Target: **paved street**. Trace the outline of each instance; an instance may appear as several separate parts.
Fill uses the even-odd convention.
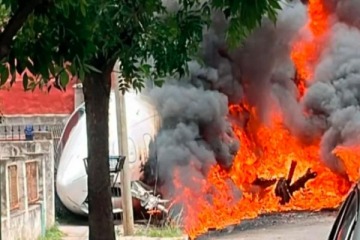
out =
[[[313,240],[326,240],[329,234],[330,230],[335,218],[335,213],[293,213],[289,214],[285,214],[271,215],[244,223],[234,228],[230,228],[221,232],[215,232],[198,238],[197,240],[213,240],[217,239],[222,240],[265,240],[302,240],[306,239]],[[63,237],[63,240],[86,240],[88,237],[88,230],[87,226],[63,225],[59,229],[67,235]]]
[[[302,240],[326,240],[328,236],[333,223],[335,219],[335,212],[329,213],[299,213],[301,214],[294,213],[281,215],[281,214],[274,216],[267,216],[241,224],[233,229],[229,229],[220,233],[213,233],[203,237],[198,240],[211,240],[215,239],[222,240],[228,240],[232,239],[241,240]]]
[[[265,239],[270,240],[302,240],[307,239],[326,240],[327,238],[333,221],[327,221],[309,224],[308,223],[298,224],[294,224],[279,226],[273,226],[266,228],[259,229],[246,231],[235,233],[220,237],[221,236],[211,239],[224,239],[253,240],[261,240]]]

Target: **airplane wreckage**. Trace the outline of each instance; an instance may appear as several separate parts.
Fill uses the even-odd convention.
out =
[[[56,191],[61,201],[67,209],[76,214],[83,215],[88,215],[88,205],[87,198],[88,194],[87,183],[87,138],[85,104],[83,103],[70,116],[66,124],[57,147],[60,155],[57,167],[56,184]],[[154,108],[146,101],[145,96],[140,95],[133,92],[125,94],[126,113],[128,133],[128,150],[129,154],[128,159],[132,174],[131,183],[131,191],[133,200],[146,210],[156,209],[163,212],[167,212],[164,205],[167,201],[154,194],[148,187],[140,181],[141,173],[141,164],[147,157],[149,143],[153,138],[156,133],[158,122],[158,116]],[[125,157],[119,156],[118,148],[117,123],[116,119],[115,96],[113,90],[110,95],[109,112],[109,143],[110,167],[113,209],[114,214],[122,211],[122,205],[120,185],[120,173]]]

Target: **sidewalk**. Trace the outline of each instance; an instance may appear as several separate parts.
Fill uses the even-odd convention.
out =
[[[62,238],[62,240],[87,240],[89,232],[88,227],[87,225],[73,225],[69,224],[71,225],[61,225],[60,224],[59,229],[64,235]],[[120,226],[115,226],[115,231],[117,234],[120,230],[121,233],[121,228],[119,231]]]
[[[64,235],[61,240],[88,240],[88,226],[80,225],[59,225],[59,230],[64,233]],[[157,237],[151,238],[153,237],[139,236],[126,236],[128,237],[120,236],[118,234],[117,239],[128,240],[186,240],[189,238],[186,236],[170,238],[172,237]],[[116,232],[121,231],[121,226],[116,226]]]
[[[59,225],[59,230],[64,233],[62,240],[87,240],[88,238],[88,226],[84,226],[66,225],[61,225],[60,227]]]

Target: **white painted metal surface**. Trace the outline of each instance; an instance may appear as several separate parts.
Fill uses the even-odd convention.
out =
[[[63,132],[59,145],[62,152],[57,169],[56,186],[57,194],[64,205],[71,211],[77,214],[86,215],[88,212],[87,205],[84,203],[87,197],[87,176],[83,158],[87,158],[87,141],[86,124],[85,107],[84,104],[77,108],[70,117]],[[158,116],[154,108],[147,102],[145,97],[134,92],[130,92],[125,95],[126,112],[127,116],[129,155],[128,159],[132,173],[132,180],[137,180],[141,177],[140,170],[140,164],[147,159],[149,143],[156,133],[158,124]],[[114,93],[112,92],[110,97],[109,114],[109,148],[110,156],[118,156],[118,143]]]

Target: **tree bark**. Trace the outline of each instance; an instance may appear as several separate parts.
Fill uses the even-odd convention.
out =
[[[110,183],[109,160],[109,128],[108,121],[109,117],[108,113],[111,84],[111,76],[112,66],[104,68],[101,74],[94,72],[86,76],[83,85],[86,113],[88,144],[88,193],[89,215],[89,240],[115,240],[115,233],[114,229],[112,207]]]

